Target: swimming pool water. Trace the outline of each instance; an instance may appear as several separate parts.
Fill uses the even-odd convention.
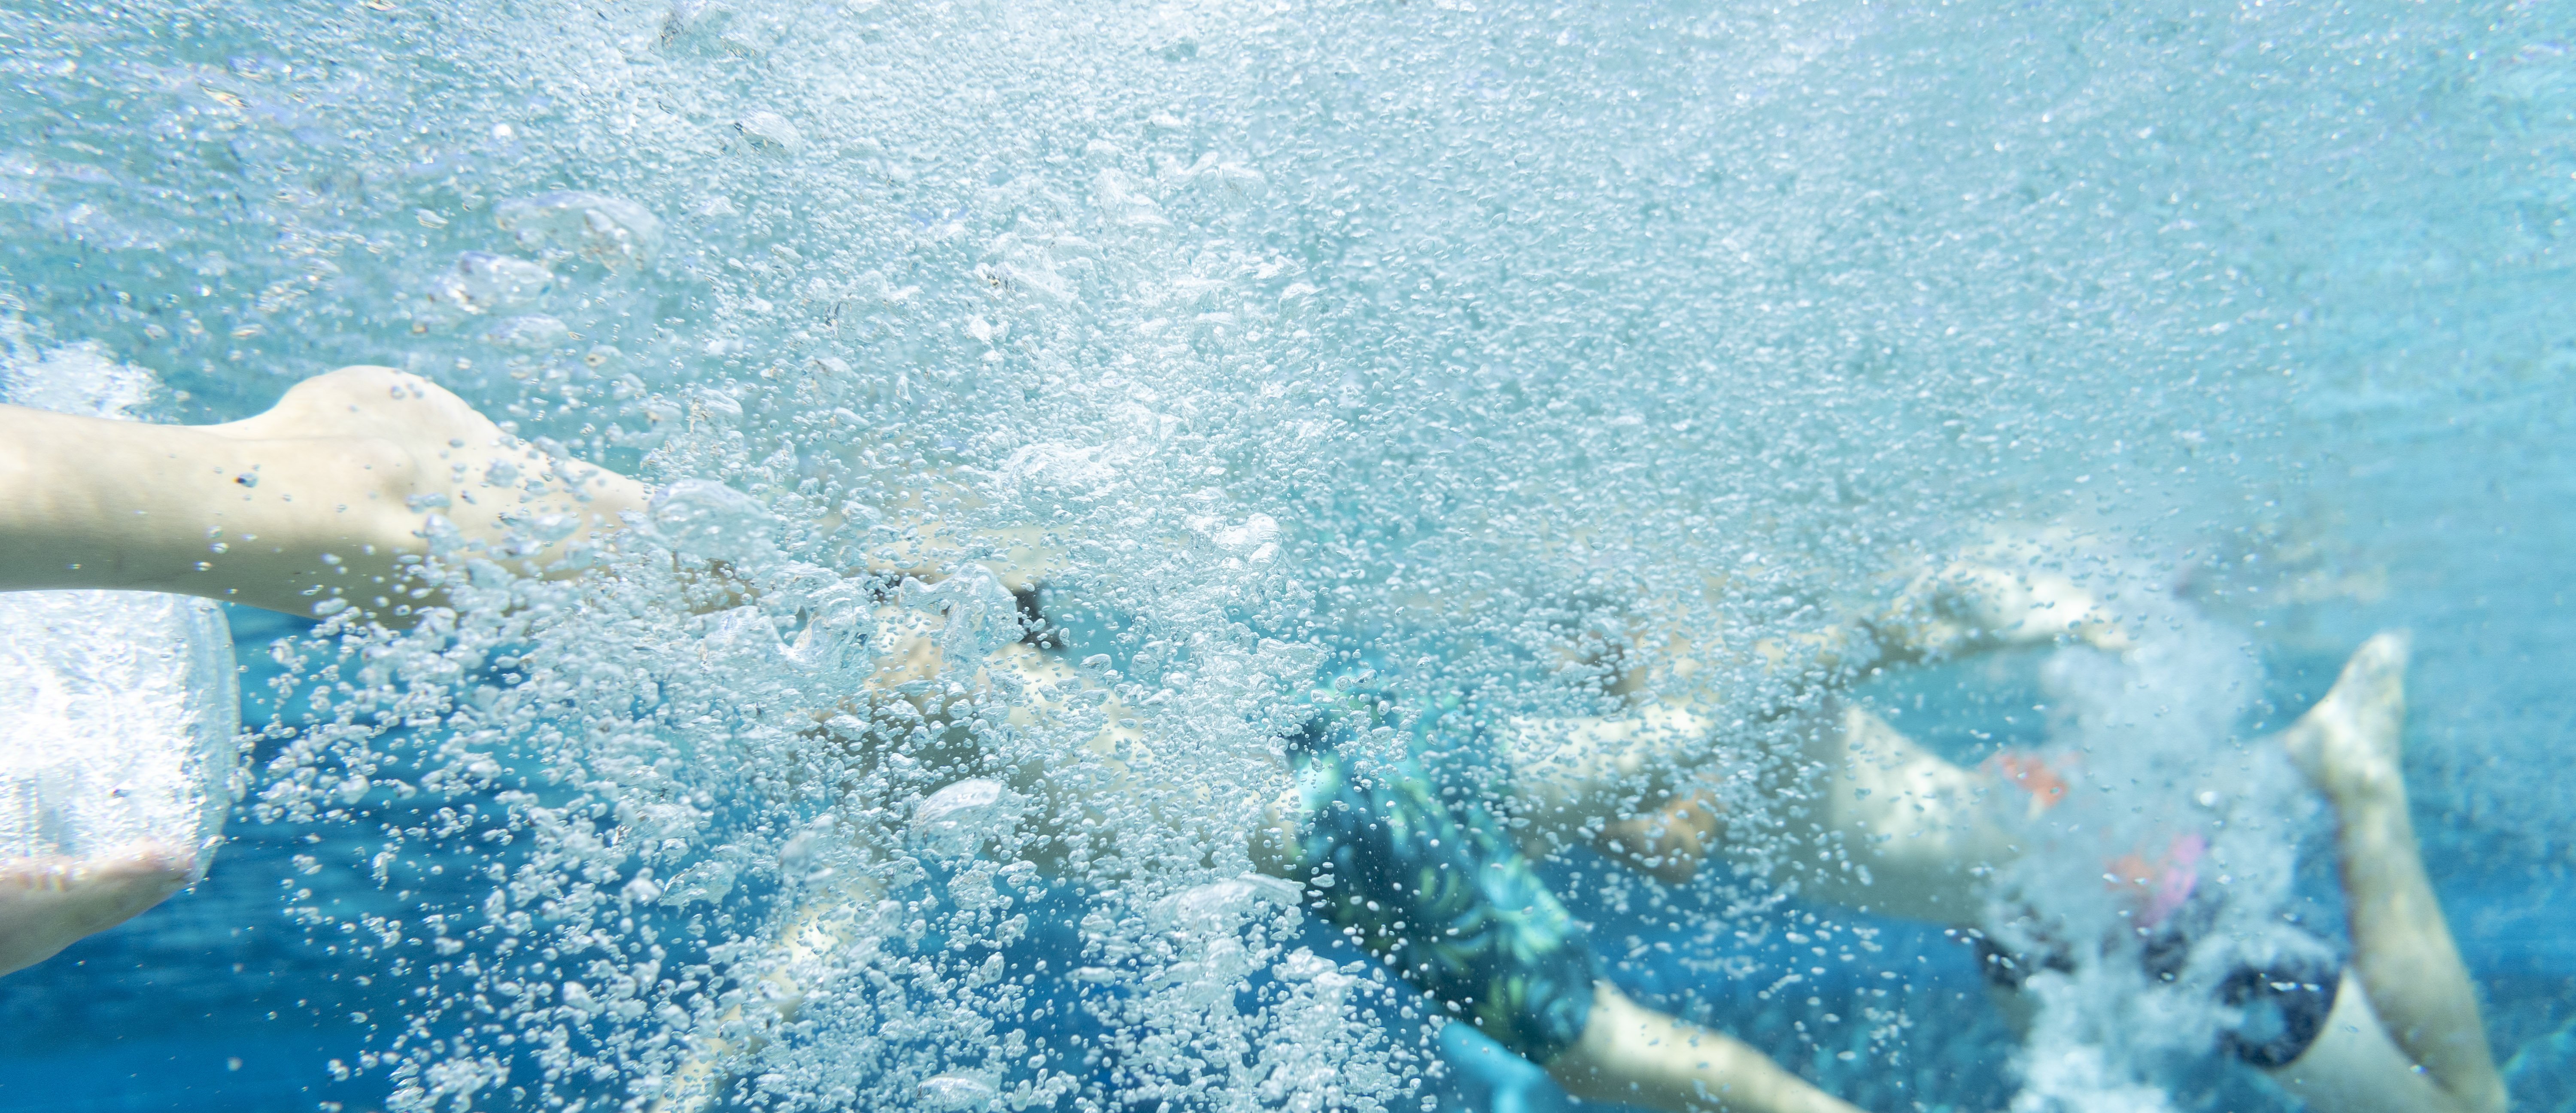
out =
[[[2373,630],[2414,631],[2407,766],[2418,830],[2521,1108],[2576,1106],[2576,958],[2565,938],[2576,818],[2555,786],[2575,713],[2563,568],[2576,535],[2566,228],[2576,191],[2576,13],[2563,4],[1134,4],[619,2],[583,6],[394,0],[353,5],[20,4],[0,20],[0,351],[16,378],[92,355],[152,371],[161,421],[240,418],[309,374],[361,361],[421,372],[560,451],[656,478],[726,482],[777,516],[777,559],[832,566],[901,540],[905,492],[956,483],[959,521],[1057,530],[1084,637],[1180,731],[1255,740],[1286,641],[1527,708],[1585,710],[1585,688],[1539,662],[1623,608],[1751,634],[1799,634],[1890,586],[1888,570],[2003,528],[2073,527],[2110,588],[2179,605],[2260,669],[2233,735],[2286,722]],[[36,1109],[381,1109],[397,1086],[376,1055],[417,1022],[405,1063],[508,1062],[476,1107],[548,1108],[540,1055],[491,1041],[526,1011],[367,952],[365,917],[479,916],[500,866],[579,877],[556,843],[400,836],[468,800],[498,815],[587,776],[604,802],[665,800],[629,763],[656,699],[755,702],[792,690],[677,618],[635,635],[702,653],[703,675],[646,683],[649,647],[566,656],[590,703],[545,706],[500,659],[609,629],[473,627],[470,661],[430,682],[506,737],[489,747],[519,786],[365,795],[334,818],[238,811],[213,877],[152,913],[0,984],[0,1106]],[[1667,893],[1580,851],[1545,866],[1631,993],[1747,1039],[1865,1108],[1996,1108],[2025,1090],[2013,1040],[1959,943],[1936,928],[1789,902],[1732,910],[1725,877]],[[1878,677],[1861,697],[1959,760],[2065,740],[2043,651]],[[848,1104],[818,1078],[909,1079],[985,1054],[1002,1036],[922,1005],[926,1036],[877,1044],[828,1026],[779,1053],[777,1103]],[[1492,1109],[1562,1096],[1422,1022],[1393,991],[1348,1026],[1384,1037],[1352,1063],[1450,1069],[1392,1103]],[[1011,1019],[1089,1096],[1176,1068],[1106,1053],[1095,1003],[1151,988],[1115,981],[1031,984]],[[709,808],[659,877],[726,853],[770,863],[718,901],[746,938],[783,897],[778,854],[811,803]],[[1035,928],[997,951],[1014,975],[1090,964],[1075,925],[1125,892],[1052,881],[1020,892]],[[340,741],[278,765],[282,735],[258,741],[262,788],[355,756],[412,785],[448,760],[439,726]],[[665,1020],[601,1019],[551,1097],[623,1103]],[[309,624],[234,608],[248,727],[309,724],[309,703],[273,704],[270,643]],[[2335,925],[2333,883],[2314,824],[2285,826],[2297,915]],[[2162,1080],[2177,1108],[2279,1108],[2242,1074],[2208,1065]],[[681,722],[654,742],[757,765],[786,751]],[[1870,945],[1786,991],[1799,926]],[[1201,879],[1193,861],[1140,874],[1135,904]],[[1194,773],[1219,783],[1259,764],[1231,750]],[[397,701],[400,675],[361,680],[347,699]],[[972,920],[921,912],[928,951]],[[629,916],[679,939],[690,906]],[[1293,945],[1344,946],[1310,920]],[[953,970],[923,984],[990,994]],[[732,782],[681,772],[682,796]]]

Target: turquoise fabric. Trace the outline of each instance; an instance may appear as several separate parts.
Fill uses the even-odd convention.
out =
[[[1587,1023],[1597,977],[1586,935],[1487,811],[1475,804],[1445,805],[1424,757],[1464,719],[1450,700],[1414,705],[1403,714],[1378,690],[1344,680],[1318,694],[1319,711],[1290,750],[1299,778],[1304,825],[1298,870],[1331,922],[1350,930],[1410,983],[1514,1053],[1543,1065],[1576,1043]]]

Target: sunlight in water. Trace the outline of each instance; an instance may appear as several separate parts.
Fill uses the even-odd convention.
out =
[[[2576,193],[2576,11],[2563,4],[1631,4],[635,0],[76,5],[43,1],[0,13],[0,384],[18,405],[190,425],[245,419],[325,370],[380,364],[448,388],[535,449],[525,466],[454,463],[459,497],[422,498],[413,580],[324,575],[303,615],[109,594],[0,597],[0,868],[146,843],[178,848],[198,887],[0,988],[0,1101],[41,1109],[1389,1111],[1552,1108],[1568,1095],[1688,1105],[1573,1076],[1571,1034],[1630,1015],[1538,980],[1438,980],[1558,955],[1637,1004],[1735,1038],[1832,1096],[1868,1109],[2287,1109],[2328,1004],[2378,1010],[2402,1063],[2452,1063],[2382,1001],[2341,746],[2404,745],[2394,829],[2419,841],[2517,1109],[2576,1106],[2562,798],[2571,438],[2566,224]],[[454,524],[594,466],[653,486],[616,538],[540,580],[513,562],[573,534],[573,519],[513,511],[505,541]]]

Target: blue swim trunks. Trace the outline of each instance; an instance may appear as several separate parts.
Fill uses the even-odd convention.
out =
[[[1295,879],[1307,883],[1330,922],[1349,930],[1418,989],[1516,1054],[1543,1065],[1577,1043],[1588,1021],[1597,976],[1586,935],[1487,811],[1473,803],[1444,805],[1423,759],[1424,744],[1446,723],[1460,721],[1453,700],[1417,706],[1403,724],[1379,691],[1344,681],[1316,694],[1318,711],[1289,749],[1299,782],[1303,819]],[[1408,732],[1406,754],[1363,764],[1363,740],[1396,728]]]

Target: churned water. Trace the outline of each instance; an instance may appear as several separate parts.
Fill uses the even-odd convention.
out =
[[[1630,995],[1748,1041],[1869,1109],[2265,1109],[2290,1100],[2206,1047],[2215,1019],[2107,960],[2046,982],[2023,1032],[1987,996],[1970,930],[1829,904],[1763,845],[1814,800],[1783,743],[1812,705],[1762,653],[1888,606],[1916,572],[1999,535],[2110,601],[2138,648],[2040,645],[1853,676],[1852,699],[1962,765],[2038,750],[2073,772],[2055,843],[2007,880],[2062,925],[2116,915],[2103,858],[2218,818],[2202,849],[2271,916],[2340,935],[2327,820],[2264,737],[2312,702],[2371,631],[2413,630],[2406,765],[2418,829],[2519,1108],[2576,1106],[2576,962],[2565,790],[2576,367],[2576,8],[2564,3],[880,2],[17,4],[0,15],[0,353],[13,391],[69,374],[148,375],[150,420],[229,421],[334,366],[385,363],[441,382],[548,451],[635,473],[665,490],[616,573],[553,584],[460,580],[455,610],[398,635],[236,609],[248,783],[207,880],[153,912],[0,983],[0,1104],[24,1110],[567,1109],[777,1109],[1543,1109],[1569,1099],[1420,998],[1254,869],[1246,839],[1315,685],[1352,677],[1481,718],[1619,713],[1622,669],[1732,709],[1636,781],[1718,792],[1746,851],[1675,885],[1570,845],[1540,865]],[[902,585],[853,570],[1044,551],[1042,609],[1077,696],[973,678],[1024,635],[1015,587],[980,571]],[[934,633],[946,665],[891,700],[866,696],[890,612]],[[1102,706],[1135,725],[1121,776],[1078,816],[1038,816],[1034,783],[1106,780]],[[1470,743],[1457,784],[1499,793],[1509,754]],[[1668,635],[1717,649],[1688,677],[1651,663]]]

